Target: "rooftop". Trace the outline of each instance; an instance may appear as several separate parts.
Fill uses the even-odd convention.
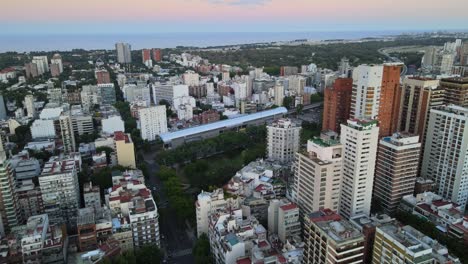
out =
[[[410,226],[404,226],[402,227],[394,223],[391,223],[378,227],[381,231],[393,238],[408,250],[414,254],[422,252],[427,250],[426,254],[432,254],[432,249],[427,244],[422,241],[426,236],[417,230]]]
[[[131,143],[131,138],[129,134],[125,134],[125,133],[121,131],[118,131],[114,132],[114,140],[117,141],[125,141],[125,143]]]
[[[295,204],[293,203],[289,203],[291,204],[284,205],[279,207],[284,211],[287,211],[295,209],[298,209],[298,206]]]
[[[378,120],[372,120],[354,119],[349,119],[347,123],[347,126],[360,130],[367,130],[373,127],[379,126],[378,125]]]
[[[279,108],[272,109],[243,116],[236,118],[224,120],[203,125],[189,128],[173,132],[164,133],[160,135],[163,142],[168,143],[175,139],[206,132],[224,128],[229,128],[238,126],[244,123],[263,118],[270,117],[277,115],[283,115],[287,113],[287,109],[284,107],[277,107]]]
[[[327,147],[339,145],[341,143],[337,140],[331,139],[327,139],[327,140],[317,137],[313,137],[313,138],[309,140],[316,144],[322,147]]]
[[[66,173],[71,172],[75,170],[76,164],[75,160],[71,159],[65,159],[67,160],[55,161],[50,161],[45,164],[43,170],[41,174],[41,176],[53,175],[55,174]]]
[[[309,214],[309,217],[312,222],[330,237],[335,241],[339,243],[361,238],[363,239],[363,236],[359,230],[354,227],[351,223],[347,221],[342,219],[339,215],[332,211],[328,209],[327,209]]]
[[[440,81],[443,82],[447,82],[461,84],[468,84],[468,78],[456,77],[452,77],[454,78],[445,78]]]

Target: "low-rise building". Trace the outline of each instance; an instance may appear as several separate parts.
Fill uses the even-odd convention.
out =
[[[436,241],[426,236],[411,226],[401,226],[396,223],[390,223],[376,227],[376,231],[372,263],[386,263],[391,260],[394,263],[412,263],[416,264],[445,263],[462,263],[456,258],[449,255],[447,249]]]
[[[268,246],[266,229],[253,217],[243,218],[242,210],[240,209],[235,210],[230,208],[226,208],[222,212],[220,211],[215,214],[210,215],[209,220],[209,228],[208,235],[210,242],[211,251],[213,255],[214,262],[217,264],[237,264],[237,260],[249,256],[257,245],[264,246]]]
[[[77,232],[78,240],[78,247],[80,251],[84,251],[93,250],[97,248],[99,244],[107,240],[112,234],[112,222],[110,210],[107,208],[100,208],[96,209],[92,207],[86,207],[78,210]]]
[[[354,225],[364,236],[364,253],[363,262],[369,264],[372,262],[372,258],[375,238],[376,227],[380,226],[384,224],[391,223],[395,221],[395,219],[390,217],[385,214],[380,215],[375,215],[370,217],[365,215],[357,216],[350,219],[350,223]]]
[[[301,235],[301,226],[299,214],[299,207],[293,203],[285,199],[283,200],[278,200],[274,199],[276,200],[271,200],[268,209],[268,227],[269,235],[276,234],[281,242],[285,243],[295,237]]]
[[[203,234],[208,234],[208,219],[211,214],[215,213],[219,210],[222,210],[228,206],[234,207],[237,200],[231,199],[225,199],[223,189],[217,189],[212,192],[206,192],[202,191],[197,197],[197,201],[195,203],[196,210],[197,228],[197,235],[200,236]]]
[[[467,236],[468,238],[468,230],[466,224],[466,218],[463,213],[463,207],[457,204],[447,200],[436,194],[431,192],[425,192],[415,196],[411,195],[404,196],[400,204],[399,209],[415,215],[432,222],[440,231],[445,233],[454,238],[468,243]]]
[[[90,183],[85,183],[83,186],[83,192],[84,204],[85,208],[93,208],[97,209],[101,208],[102,203],[101,202],[101,198],[100,187],[97,185],[93,185],[92,182],[88,182]]]
[[[267,200],[278,198],[283,198],[285,195],[285,184],[280,177],[282,174],[285,167],[275,162],[264,160],[258,160],[250,163],[237,172],[235,176],[225,185],[225,189],[228,193],[246,198],[253,195],[258,198],[264,198]]]
[[[153,244],[159,246],[160,242],[159,226],[158,222],[159,216],[155,202],[151,194],[151,191],[142,183],[137,180],[130,180],[126,181],[120,181],[118,185],[113,185],[113,186],[106,195],[106,204],[114,215],[120,215],[122,217],[127,219],[130,226],[133,238],[133,243],[135,247],[140,247],[146,244]]]
[[[30,217],[27,222],[26,225],[15,227],[9,236],[5,238],[8,242],[8,248],[5,253],[8,259],[6,263],[67,263],[68,235],[67,237],[65,226],[55,225],[50,224],[47,214],[43,214]]]

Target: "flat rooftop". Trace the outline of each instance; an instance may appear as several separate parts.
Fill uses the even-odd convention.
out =
[[[420,232],[412,227],[408,226],[401,227],[396,224],[392,224],[388,224],[378,227],[382,231],[394,239],[414,254],[427,250],[430,255],[433,249],[426,244],[421,241],[426,236]]]

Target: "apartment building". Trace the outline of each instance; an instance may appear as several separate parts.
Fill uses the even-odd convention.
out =
[[[72,158],[51,158],[44,166],[43,170],[39,178],[39,185],[41,190],[44,209],[44,213],[48,215],[51,223],[56,224],[67,224],[71,226],[76,226],[77,211],[80,206],[80,197],[77,172],[79,169],[77,168],[76,161]]]
[[[299,150],[301,126],[290,119],[280,119],[276,120],[267,126],[267,158],[273,160],[278,161],[284,163],[288,163],[294,160],[295,153]]]
[[[343,167],[343,146],[338,140],[338,134],[329,131],[322,133],[321,138],[314,138],[308,141],[306,152],[297,152],[295,161],[293,165],[293,179],[288,190],[288,197],[294,202],[306,213],[317,211],[321,208],[330,208],[335,211],[339,209],[339,204]]]
[[[468,171],[466,168],[468,165],[468,109],[460,106],[452,105],[431,109],[421,173],[423,177],[434,181],[436,186],[436,192],[445,198],[463,206],[468,202]]]
[[[304,216],[304,240],[305,244],[304,249],[303,263],[317,264],[334,263],[362,263],[364,254],[364,236],[353,225],[331,210],[324,209],[319,211],[308,214]]]
[[[343,174],[341,192],[339,214],[348,219],[354,216],[363,214],[369,215],[370,211],[376,159],[379,133],[378,120],[356,120],[348,120],[347,124],[341,124],[341,136],[340,141],[343,146]]]
[[[421,144],[419,142],[419,136],[415,136],[401,133],[396,133],[392,136],[382,138],[379,142],[376,165],[375,172],[373,192],[373,196],[379,203],[382,207],[385,213],[390,214],[394,214],[403,196],[413,193],[417,176]]]

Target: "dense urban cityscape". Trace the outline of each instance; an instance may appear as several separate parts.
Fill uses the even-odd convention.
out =
[[[323,68],[312,62],[307,65],[281,65],[267,73],[264,67],[216,64],[202,57],[204,53],[235,53],[247,49],[263,50],[276,45],[306,46],[328,45],[299,40],[289,42],[203,49],[189,48],[132,50],[130,43],[116,43],[114,50],[14,53],[2,53],[0,116],[2,120],[1,142],[0,199],[1,229],[0,262],[7,263],[137,263],[146,261],[176,263],[467,263],[468,219],[465,215],[468,192],[468,39],[451,34],[439,33],[420,36],[399,36],[382,39],[348,41],[339,45],[411,40],[413,45],[378,49],[380,56],[374,64],[360,64],[358,59],[341,58],[334,69]],[[404,64],[409,52],[421,59],[414,64]],[[442,45],[418,45],[429,41],[445,41]]]
[[[0,58],[0,263],[169,263],[228,264],[373,263],[456,264],[468,263],[468,63],[468,33],[464,31],[421,31],[409,33],[338,39],[303,39],[256,42],[196,47],[188,44],[184,46],[135,48],[131,41],[114,40],[116,46],[100,49],[60,49],[2,52]],[[245,5],[243,1],[228,1],[228,5]],[[253,1],[256,6],[270,1]]]

